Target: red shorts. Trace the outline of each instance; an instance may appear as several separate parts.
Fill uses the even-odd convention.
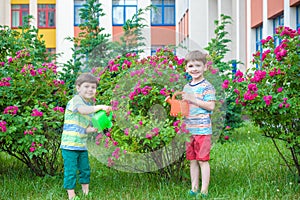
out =
[[[211,135],[192,135],[190,140],[191,141],[186,143],[186,159],[189,160],[207,161],[210,160],[211,139]]]

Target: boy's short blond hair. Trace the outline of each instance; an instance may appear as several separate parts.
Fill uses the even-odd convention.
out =
[[[90,73],[83,73],[79,75],[75,82],[75,85],[79,86],[83,83],[87,82],[88,83],[95,83],[98,87],[99,82],[97,78],[93,75]]]
[[[203,62],[204,66],[205,65],[207,61],[206,56],[207,58],[207,54],[204,53],[198,50],[193,50],[195,51],[192,51],[186,54],[188,55],[185,56],[185,60],[186,62],[195,61],[199,61]]]

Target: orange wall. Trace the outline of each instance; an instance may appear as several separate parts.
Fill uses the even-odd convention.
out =
[[[120,37],[122,36],[124,32],[122,26],[113,26],[112,29],[112,36],[113,36],[112,40],[115,41],[120,41]]]
[[[120,41],[120,38],[123,34],[123,30],[122,26],[113,26],[112,29],[112,40],[115,41]],[[80,32],[81,32],[80,28],[77,26],[75,26],[74,29],[74,37],[78,37]]]
[[[152,26],[151,29],[151,45],[175,45],[176,43],[176,27],[174,26]],[[112,36],[113,41],[120,41],[120,38],[123,34],[123,30],[122,26],[113,26],[112,29]],[[76,37],[80,31],[78,27],[74,27],[74,36]]]
[[[290,6],[295,6],[299,4],[300,4],[300,0],[290,0]]]
[[[189,10],[186,10],[186,11],[178,23],[178,33],[179,43],[180,43],[185,39],[188,37],[189,37]]]
[[[273,18],[282,13],[284,9],[284,0],[268,0],[268,19]]]
[[[254,28],[259,25],[263,22],[263,0],[251,0],[251,27]]]
[[[80,30],[79,26],[74,26],[74,37],[78,37],[80,32]]]
[[[176,43],[176,27],[174,26],[152,26],[151,29],[151,44],[154,45],[175,45]]]
[[[184,20],[185,27],[183,28],[185,28],[184,33],[185,38],[189,36],[189,26],[188,28],[189,20],[189,13],[187,9],[186,14]]]

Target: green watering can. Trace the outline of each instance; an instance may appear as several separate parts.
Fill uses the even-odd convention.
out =
[[[102,110],[101,110],[94,114],[94,116],[92,118],[92,122],[93,126],[99,130],[99,131],[103,131],[104,129],[108,129],[112,127],[113,123],[112,125],[112,119],[113,115],[111,111],[109,114],[109,116],[108,117],[106,111]]]

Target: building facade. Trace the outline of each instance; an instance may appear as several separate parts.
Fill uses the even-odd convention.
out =
[[[145,44],[144,50],[146,56],[154,53],[157,48],[172,45],[180,45],[184,47],[175,51],[178,56],[184,56],[188,50],[203,49],[207,46],[209,41],[214,37],[215,21],[222,14],[231,16],[233,23],[227,26],[227,30],[231,41],[229,45],[230,52],[227,54],[225,59],[235,59],[245,64],[237,66],[244,71],[249,66],[253,53],[261,48],[260,40],[269,35],[274,35],[275,28],[281,25],[287,26],[296,29],[300,26],[300,21],[299,10],[300,0],[100,0],[105,14],[100,20],[100,24],[105,30],[104,32],[111,35],[111,40],[118,40],[123,33],[122,26],[126,20],[130,18],[141,8],[145,8],[152,4],[155,8],[145,13],[143,17],[147,26],[143,31],[145,39]],[[17,29],[23,22],[23,17],[29,15],[34,16],[30,23],[39,28],[39,32],[43,35],[48,50],[62,55],[57,59],[58,63],[64,63],[72,58],[72,43],[65,38],[77,36],[80,31],[78,26],[81,21],[79,14],[79,10],[87,0],[0,0],[0,24],[9,26]]]
[[[72,50],[73,44],[65,38],[77,36],[80,31],[79,26],[81,20],[79,14],[79,10],[87,0],[10,0],[0,0],[0,24],[9,26],[16,29],[22,25],[25,16],[30,15],[34,17],[30,24],[39,28],[39,33],[43,35],[47,49],[62,55],[56,60],[60,63],[64,63],[72,58]],[[105,14],[100,20],[100,25],[105,29],[104,32],[111,35],[111,40],[118,40],[123,32],[122,27],[126,20],[131,18],[140,9],[145,8],[151,4],[155,5],[156,9],[146,12],[143,17],[147,26],[143,31],[146,46],[144,47],[145,55],[148,55],[154,52],[156,48],[171,45],[175,45],[176,41],[176,37],[175,32],[176,28],[175,24],[175,0],[145,0],[141,1],[135,0],[101,0],[102,8]]]
[[[215,35],[214,31],[216,27],[215,26],[214,21],[219,19],[221,14],[229,15],[232,19],[232,24],[228,25],[226,30],[229,34],[231,42],[227,45],[230,50],[224,59],[234,59],[245,62],[246,58],[246,16],[246,0],[202,0],[198,1],[190,0],[177,0],[176,3],[177,9],[176,14],[176,19],[177,23],[176,30],[179,33],[177,39],[177,44],[181,44],[190,50],[197,49],[203,49],[207,47],[208,43]]]
[[[262,46],[260,40],[269,36],[274,36],[275,30],[278,26],[287,26],[293,29],[298,29],[300,26],[300,0],[247,0],[247,11],[248,15],[247,24],[247,50],[248,54],[247,61],[249,63],[252,57],[252,53],[258,50],[261,50]],[[275,45],[278,45],[280,39],[274,37],[275,41]]]
[[[245,64],[237,66],[242,70],[249,68],[253,53],[262,48],[261,43],[261,39],[265,38],[270,35],[273,36],[275,32],[276,27],[281,26],[287,26],[294,29],[298,29],[300,26],[300,0],[202,0],[198,1],[188,0],[177,0],[176,3],[177,8],[176,13],[176,32],[178,32],[178,36],[176,38],[176,43],[188,47],[188,49],[197,49],[205,48],[213,36],[214,38],[214,30],[215,28],[214,21],[220,17],[220,14],[230,15],[234,23],[228,25],[227,30],[229,33],[229,38],[232,42],[228,45],[230,50],[225,59],[235,59]],[[275,38],[275,43],[278,44],[279,40]]]

